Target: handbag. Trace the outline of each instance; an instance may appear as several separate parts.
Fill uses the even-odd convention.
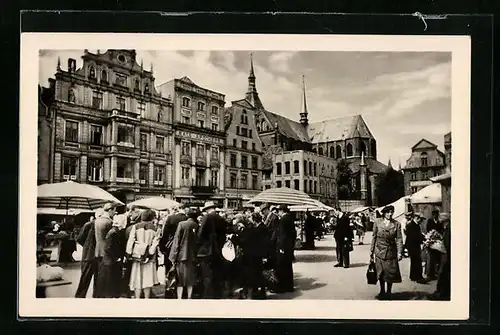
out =
[[[347,252],[350,252],[354,250],[352,240],[349,239],[344,242],[344,247]]]
[[[146,256],[146,252],[148,248],[148,244],[144,243],[134,242],[132,253],[132,258],[136,260],[141,260]]]
[[[374,262],[370,262],[366,275],[367,280],[367,284],[372,285],[376,285],[377,283],[377,276]]]
[[[227,240],[224,245],[222,249],[222,255],[227,261],[232,262],[235,258],[236,257],[234,244],[229,240]]]

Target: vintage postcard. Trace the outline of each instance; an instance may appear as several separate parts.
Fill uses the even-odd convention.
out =
[[[74,317],[322,319],[465,320],[469,315],[469,258],[470,38],[463,36],[274,35],[213,35],[28,33],[21,37],[19,270],[18,291],[20,317]]]

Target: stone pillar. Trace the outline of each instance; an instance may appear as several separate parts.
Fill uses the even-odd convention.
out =
[[[112,182],[116,182],[117,174],[117,157],[111,157],[111,168],[110,181]]]
[[[369,178],[371,186],[370,188],[372,203],[371,205],[378,205],[376,197],[376,177],[375,175],[371,175]]]
[[[304,172],[305,174],[304,167],[304,152],[302,151],[300,151],[298,159],[299,161],[299,190],[303,192],[305,192],[304,187]]]
[[[140,128],[141,127],[137,126],[135,128],[135,146],[136,148],[140,148]]]
[[[80,138],[81,138],[81,142],[85,144],[85,145],[90,144],[90,137],[89,124],[87,120],[84,120],[83,123],[82,132]]]
[[[206,185],[210,185],[211,181],[211,164],[210,166],[211,160],[211,147],[208,145],[206,145],[206,161],[207,167],[208,167],[206,172],[205,179]]]
[[[149,174],[149,185],[153,185],[154,183],[154,164],[155,163],[151,162],[149,164],[149,172],[148,170]]]
[[[166,180],[166,184],[167,188],[172,188],[172,176],[173,172],[172,165],[173,164],[169,163],[168,164],[166,167],[166,177],[165,175]]]
[[[153,132],[151,132],[149,138],[148,147],[150,152],[155,152],[156,148],[155,147],[156,140],[155,137],[155,133]]]
[[[134,169],[134,183],[139,183],[139,179],[140,165],[140,160],[138,159],[135,160]]]
[[[110,158],[105,158],[104,161],[104,165],[103,170],[104,168],[103,174],[104,172],[103,179],[105,182],[109,182],[110,180]]]
[[[111,143],[112,145],[116,145],[117,144],[118,136],[118,125],[116,121],[117,120],[113,120],[112,122],[112,126]]]
[[[86,155],[82,155],[80,158],[80,165],[79,163],[80,171],[80,182],[83,183],[87,183],[87,157]]]
[[[180,160],[181,153],[181,149],[180,140],[178,143],[176,140],[174,153],[175,155],[174,161],[175,167],[173,170],[172,177],[175,182],[175,187],[176,189],[180,188],[181,177],[182,177],[181,173],[182,173],[181,169]]]
[[[225,154],[223,150],[220,150],[219,153],[220,166],[219,173],[219,190],[222,192],[226,191],[225,190]],[[226,202],[226,206],[227,208],[227,204]]]
[[[192,141],[191,144],[191,154],[192,158],[191,175],[191,182],[192,184],[196,182],[196,165],[195,167],[196,161],[196,150],[197,150],[196,146],[196,142]]]
[[[53,179],[54,177],[54,182],[58,182],[61,181],[61,176],[62,160],[61,153],[57,152],[56,152],[54,156],[54,172]]]

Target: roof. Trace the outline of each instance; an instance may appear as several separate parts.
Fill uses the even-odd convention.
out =
[[[446,172],[448,173],[443,174],[433,177],[430,178],[431,181],[435,183],[438,183],[446,181],[451,180],[451,172]]]
[[[374,159],[365,157],[364,160],[365,163],[369,172],[376,174],[381,174],[385,172],[388,168],[386,165]],[[360,168],[359,168],[361,160],[361,158],[351,158],[347,160],[347,161],[351,170],[354,174],[358,172]]]
[[[418,142],[412,148],[412,150],[419,149],[437,148],[437,145],[425,139],[422,139]]]
[[[306,142],[310,142],[309,137],[306,130],[303,125],[298,122],[289,119],[280,115],[270,112],[266,110],[262,110],[268,119],[272,126],[274,126],[277,124],[279,132],[285,136],[299,141]]]
[[[347,116],[330,119],[318,122],[310,123],[308,127],[308,134],[312,143],[321,143],[339,140],[346,138],[364,137],[373,138],[373,136],[368,128],[361,115],[356,115],[352,116]]]

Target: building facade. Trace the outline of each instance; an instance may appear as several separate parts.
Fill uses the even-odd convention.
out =
[[[206,89],[196,85],[188,76],[178,79],[174,79],[159,86],[158,90],[163,95],[171,97],[174,103],[173,126],[175,133],[175,165],[173,173],[174,187],[173,192],[175,200],[185,204],[199,206],[209,199],[223,205],[225,196],[225,151],[224,112],[225,98],[223,94]]]
[[[129,202],[142,197],[157,195],[172,197],[173,143],[172,117],[173,109],[172,101],[164,97],[156,91],[152,67],[150,71],[144,70],[142,63],[138,65],[135,50],[109,50],[104,53],[93,54],[85,50],[82,57],[84,65],[77,69],[75,59],[68,59],[67,69],[63,70],[59,61],[54,79],[50,79],[49,91],[51,95],[45,99],[53,121],[51,145],[54,154],[50,156],[51,176],[48,182],[58,182],[69,180],[97,185],[107,190],[124,202]]]
[[[255,109],[251,103],[245,99],[233,101],[231,106],[225,110],[226,151],[225,198],[225,207],[230,208],[239,208],[252,198],[262,191],[262,143],[258,134],[255,121]]]
[[[445,154],[439,150],[436,145],[425,139],[422,139],[412,147],[412,152],[406,163],[405,167],[403,168],[405,189],[405,195],[411,195],[432,183],[431,178],[439,175],[445,172]]]

